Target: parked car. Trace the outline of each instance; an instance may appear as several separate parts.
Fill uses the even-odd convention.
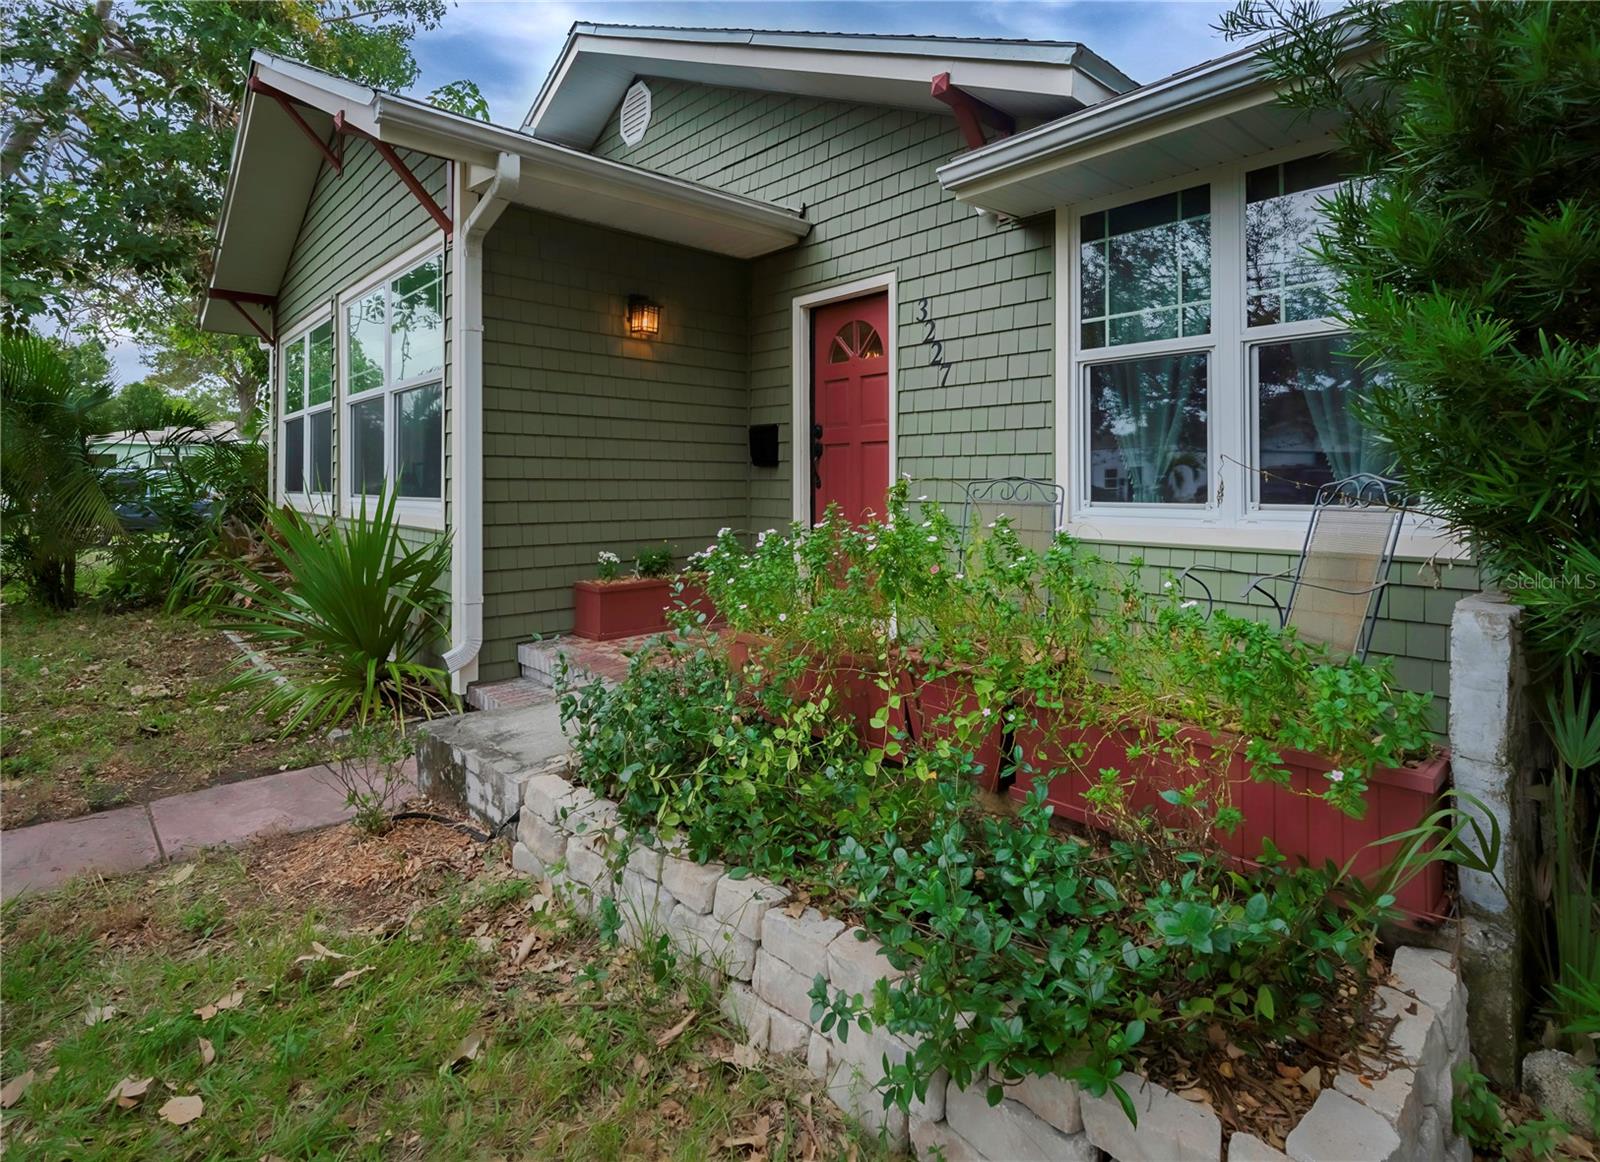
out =
[[[197,524],[209,521],[217,511],[217,496],[207,489],[189,499],[184,496],[186,491],[171,474],[115,468],[103,477],[106,488],[113,501],[113,509],[124,530],[131,532],[151,532],[164,530],[173,516],[187,508]]]

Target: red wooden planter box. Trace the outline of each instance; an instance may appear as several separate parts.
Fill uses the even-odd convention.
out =
[[[952,719],[977,713],[979,705],[971,674],[960,669],[950,673],[913,681],[905,703],[911,736],[923,746],[947,739],[953,743],[957,741],[958,732]],[[985,790],[993,791],[998,789],[1004,729],[998,710],[988,722],[975,724],[969,731],[974,760],[981,769],[976,782]]]
[[[836,666],[826,669],[810,663],[789,683],[787,694],[797,702],[813,700],[830,683],[833,688],[833,698],[839,713],[851,721],[861,742],[868,747],[882,747],[898,732],[906,732],[907,684],[903,675],[891,674],[889,691],[879,686],[880,674],[875,663],[845,653]],[[774,644],[771,638],[740,632],[727,636],[728,661],[737,670],[753,660],[760,661],[762,652]],[[901,706],[889,710],[890,691],[901,693]],[[884,727],[874,727],[871,722],[882,711],[887,711]]]
[[[1291,776],[1290,788],[1251,779],[1236,740],[1186,730],[1184,740],[1203,764],[1198,770],[1182,769],[1165,756],[1143,755],[1130,759],[1127,750],[1137,739],[1130,733],[1078,725],[1069,712],[1042,710],[1021,714],[1016,736],[1026,762],[1042,773],[1034,776],[1020,775],[1009,794],[1020,800],[1038,779],[1048,778],[1046,798],[1060,816],[1104,830],[1107,821],[1096,816],[1084,796],[1103,768],[1115,768],[1134,783],[1127,796],[1134,811],[1149,809],[1168,822],[1177,818],[1177,810],[1160,798],[1160,791],[1185,786],[1207,775],[1226,779],[1232,803],[1245,819],[1232,835],[1217,832],[1213,838],[1240,863],[1254,862],[1266,837],[1286,856],[1319,867],[1329,860],[1341,867],[1353,859],[1352,874],[1365,879],[1398,855],[1398,845],[1367,846],[1382,837],[1412,828],[1433,811],[1449,776],[1449,758],[1444,753],[1410,767],[1378,769],[1370,775],[1365,816],[1358,821],[1313,795],[1327,787],[1326,775],[1333,763],[1308,752],[1288,750],[1278,752]],[[1443,865],[1434,863],[1397,893],[1397,906],[1416,919],[1442,919],[1446,902]],[[1068,749],[1082,747],[1081,758]]]
[[[575,582],[573,587],[575,620],[574,635],[588,639],[604,641],[661,632],[669,628],[665,612],[674,605],[673,591],[676,581],[671,578],[635,578],[608,581],[586,580]],[[680,598],[685,605],[706,610],[709,619],[715,619],[709,601],[699,587],[686,582]]]

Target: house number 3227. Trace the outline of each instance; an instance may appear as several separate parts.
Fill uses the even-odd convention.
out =
[[[923,342],[929,349],[928,365],[939,369],[939,387],[945,386],[949,377],[951,366],[944,358],[944,342],[937,337],[937,326],[931,316],[928,298],[918,300],[917,321],[927,329]]]

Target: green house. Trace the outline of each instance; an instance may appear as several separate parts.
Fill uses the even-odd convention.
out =
[[[1288,568],[1300,550],[1316,485],[1380,462],[1347,408],[1362,372],[1341,355],[1325,277],[1304,249],[1336,171],[1327,158],[1332,127],[1281,110],[1246,50],[1140,86],[1082,44],[578,25],[520,127],[477,122],[263,53],[255,58],[229,177],[205,326],[262,338],[274,351],[273,490],[284,503],[337,517],[389,485],[409,527],[447,534],[453,547],[450,665],[459,689],[516,675],[518,641],[571,628],[571,584],[593,574],[597,553],[668,543],[685,557],[724,527],[758,530],[811,519],[832,501],[858,512],[902,473],[936,499],[958,502],[968,481],[1018,475],[1062,484],[1065,527],[1121,562],[1142,561],[1147,585],[1190,565],[1231,603],[1244,576]],[[1449,613],[1477,578],[1461,544],[1428,521],[1407,519],[1372,642],[1410,687],[1446,694]]]

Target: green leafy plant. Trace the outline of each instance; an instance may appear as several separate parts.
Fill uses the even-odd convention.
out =
[[[598,553],[596,574],[598,579],[602,581],[612,581],[618,577],[620,570],[620,557],[614,552],[603,550]]]
[[[665,577],[672,571],[673,555],[670,546],[663,545],[655,548],[641,550],[635,557],[634,568],[635,575],[641,578],[659,579]]]
[[[388,721],[374,721],[352,727],[331,742],[332,761],[326,764],[327,780],[345,795],[346,805],[354,810],[353,822],[357,828],[370,835],[384,835],[391,826],[390,814],[397,791],[405,785],[404,766],[412,753],[411,744],[403,729]]]
[[[1558,1022],[1571,1036],[1586,1038],[1600,1034],[1600,891],[1595,887],[1600,848],[1592,820],[1583,818],[1593,771],[1600,766],[1600,713],[1594,708],[1589,677],[1578,682],[1573,665],[1565,668],[1562,684],[1547,695],[1547,728],[1558,758],[1552,777],[1549,821],[1552,841],[1549,853],[1552,932],[1549,970],[1553,1009]]]
[[[235,686],[258,693],[258,708],[291,730],[301,725],[324,727],[351,720],[363,725],[384,717],[399,721],[412,714],[429,715],[454,705],[445,672],[422,660],[443,634],[442,616],[446,598],[438,583],[448,565],[448,544],[440,537],[412,545],[402,538],[391,494],[344,520],[317,527],[287,508],[269,516],[270,534],[264,541],[273,569],[241,563],[235,576],[224,580],[203,610],[212,625],[238,634],[276,668],[244,664]]]
[[[8,333],[0,337],[0,519],[6,568],[20,573],[35,597],[51,608],[65,609],[77,604],[77,555],[88,545],[118,536],[121,528],[88,451],[88,437],[96,428],[93,415],[111,395],[108,382],[81,380],[58,344],[34,334]]]

